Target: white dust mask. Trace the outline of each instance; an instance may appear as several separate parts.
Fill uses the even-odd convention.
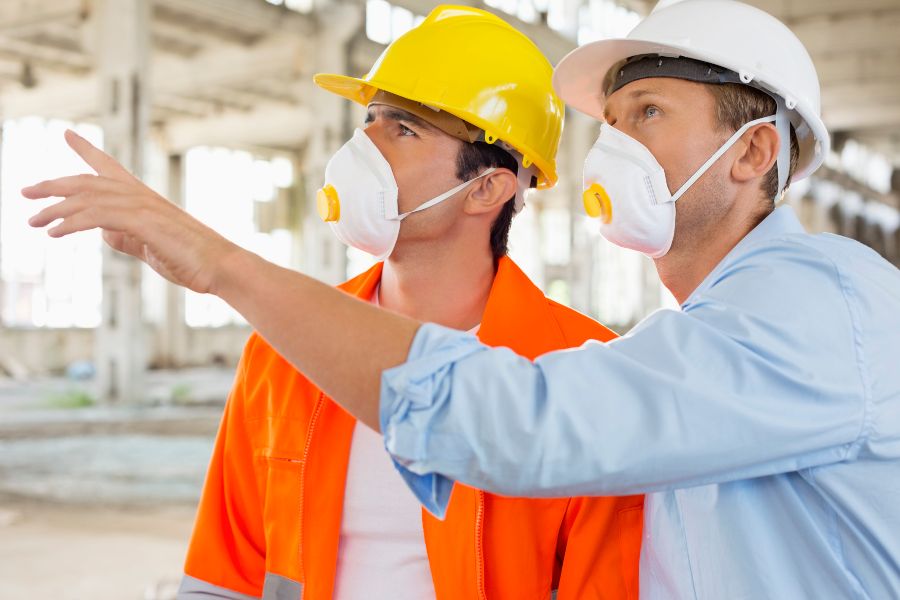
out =
[[[584,168],[584,206],[589,216],[601,218],[600,232],[607,240],[619,246],[639,251],[654,259],[664,256],[671,248],[675,227],[675,203],[751,126],[776,120],[774,115],[748,122],[739,129],[674,193],[669,192],[664,170],[649,150],[635,139],[605,123],[601,127],[600,135],[586,158]]]
[[[372,254],[378,260],[383,260],[391,254],[398,239],[401,221],[411,214],[430,208],[451,197],[474,181],[491,173],[497,169],[492,168],[442,194],[423,203],[415,209],[399,215],[398,200],[398,187],[390,166],[375,144],[363,130],[356,129],[351,139],[335,153],[326,165],[325,174],[325,185],[317,192],[317,202],[319,214],[330,226],[335,235],[345,244]]]

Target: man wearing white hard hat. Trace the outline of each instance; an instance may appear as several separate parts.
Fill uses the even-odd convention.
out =
[[[774,207],[789,181],[813,173],[828,152],[828,136],[819,116],[819,86],[809,55],[788,28],[762,11],[732,0],[687,0],[655,11],[624,39],[601,41],[579,48],[559,63],[554,80],[563,101],[606,122],[585,163],[585,206],[609,240],[652,256],[662,280],[681,303],[680,310],[659,310],[618,340],[545,355],[532,362],[501,348],[486,348],[471,335],[403,318],[341,296],[320,282],[277,268],[228,242],[123,175],[114,188],[102,177],[78,185],[90,192],[90,200],[54,181],[25,190],[27,197],[68,196],[33,219],[35,227],[63,218],[54,236],[101,226],[114,247],[146,259],[165,276],[195,290],[216,293],[238,309],[280,352],[359,419],[382,430],[387,448],[413,492],[434,514],[443,514],[454,481],[503,494],[543,496],[647,493],[640,597],[666,599],[899,598],[900,578],[900,273],[870,249],[841,236],[806,234],[790,207]],[[115,171],[110,160],[85,151],[101,170]]]

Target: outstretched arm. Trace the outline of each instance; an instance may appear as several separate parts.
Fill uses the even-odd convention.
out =
[[[29,223],[38,228],[62,220],[48,231],[52,238],[101,227],[105,242],[115,249],[141,259],[166,278],[193,291],[218,295],[242,314],[270,344],[330,396],[336,399],[351,413],[372,428],[379,429],[378,406],[381,375],[384,370],[403,363],[420,323],[359,301],[312,278],[275,265],[229,241],[150,189],[112,158],[70,130],[66,134],[66,141],[98,175],[82,175],[51,180],[23,189],[23,196],[32,199],[63,197],[61,201],[39,212]]]

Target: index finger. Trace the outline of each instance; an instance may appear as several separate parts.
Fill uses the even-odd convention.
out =
[[[65,131],[65,138],[67,143],[98,175],[122,181],[131,181],[136,179],[130,172],[111,156],[96,147],[80,135],[70,129]]]
[[[111,179],[99,176],[83,174],[48,180],[23,188],[21,192],[24,198],[36,200],[52,197],[65,197],[88,191],[113,191],[122,187],[122,183]]]

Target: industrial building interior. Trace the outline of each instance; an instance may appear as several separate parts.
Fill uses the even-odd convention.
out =
[[[328,159],[363,121],[364,111],[315,87],[311,77],[318,72],[365,74],[387,44],[419,22],[436,4],[417,0],[4,0],[0,5],[0,439],[0,598],[131,598],[149,600],[174,598],[194,512],[218,422],[249,328],[240,316],[220,300],[173,287],[148,269],[105,248],[97,231],[55,241],[24,223],[40,207],[21,198],[20,188],[36,181],[88,170],[63,143],[62,132],[71,127],[117,156],[156,190],[234,241],[275,262],[335,284],[367,268],[373,259],[340,244],[316,214],[314,197]],[[787,197],[810,231],[829,231],[861,240],[900,268],[900,0],[747,0],[783,20],[807,46],[821,79],[823,117],[833,137],[832,153],[814,177],[791,186]],[[561,181],[554,189],[533,193],[512,228],[511,255],[550,297],[599,319],[622,334],[655,309],[677,305],[659,281],[651,260],[605,242],[581,207],[581,166],[600,124],[569,109],[559,157]],[[625,34],[657,4],[652,0],[459,0],[497,13],[529,36],[554,64],[580,43]]]

